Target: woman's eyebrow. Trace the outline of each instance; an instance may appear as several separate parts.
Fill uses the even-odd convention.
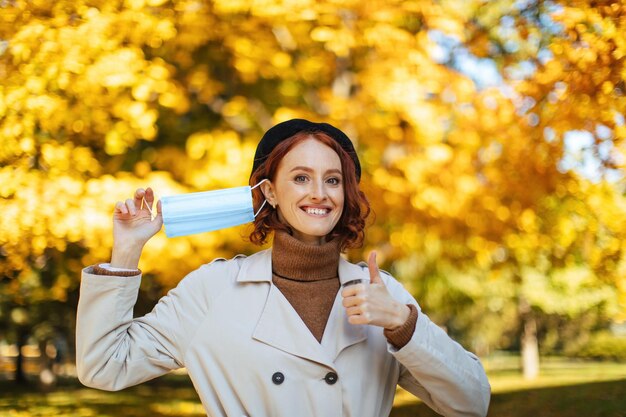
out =
[[[304,166],[296,166],[289,171],[291,172],[296,171],[298,170],[308,172],[313,172],[314,170],[312,168]],[[342,175],[342,174],[341,170],[337,169],[330,169],[326,171],[325,174],[334,173],[338,173],[336,174]]]

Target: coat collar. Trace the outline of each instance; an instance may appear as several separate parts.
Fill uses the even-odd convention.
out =
[[[242,264],[237,277],[237,282],[272,282],[272,276],[271,249],[267,249],[249,256],[243,260]],[[369,281],[369,272],[361,266],[350,263],[340,256],[338,268],[340,283],[342,285],[354,279],[364,279]]]
[[[271,248],[257,253],[243,260],[236,280],[241,283],[266,282],[271,284],[266,298],[264,307],[253,333],[253,338],[261,342],[296,356],[313,361],[334,369],[334,362],[341,351],[350,346],[365,340],[367,332],[365,326],[349,324],[345,309],[342,304],[341,289],[337,294],[320,344],[318,342],[289,302],[272,282]],[[367,270],[340,257],[338,271],[341,284],[356,279],[362,279],[369,280],[369,274]]]

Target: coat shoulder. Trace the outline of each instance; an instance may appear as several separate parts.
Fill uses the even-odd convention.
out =
[[[206,290],[212,293],[219,292],[234,282],[238,274],[242,264],[248,256],[239,254],[230,259],[222,258],[216,258],[193,271],[184,278],[179,284],[191,288],[195,288],[199,291]]]
[[[222,266],[236,264],[241,264],[244,260],[248,258],[248,255],[238,254],[233,257],[229,259],[221,257],[215,258],[211,261],[200,266],[199,270],[200,269],[209,267],[215,264],[218,264],[215,266]]]
[[[217,275],[224,276],[232,276],[236,277],[242,265],[249,257],[243,254],[239,254],[229,259],[223,258],[216,258],[211,261],[200,266],[195,272],[197,272],[205,278],[211,278]]]

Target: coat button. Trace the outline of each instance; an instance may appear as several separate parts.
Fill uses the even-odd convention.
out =
[[[338,375],[337,374],[333,372],[328,372],[324,378],[327,384],[332,385],[336,383],[338,379]]]
[[[275,372],[272,376],[272,382],[277,385],[279,385],[283,383],[285,379],[284,374],[280,372]]]

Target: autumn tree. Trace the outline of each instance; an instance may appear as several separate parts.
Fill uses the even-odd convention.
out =
[[[542,150],[532,158],[538,170],[546,172],[546,159],[555,174],[541,205],[551,210],[547,213],[535,212],[538,217],[534,224],[549,226],[544,237],[551,246],[536,253],[536,244],[527,248],[542,257],[533,262],[536,276],[550,277],[548,284],[535,281],[537,277],[524,280],[525,286],[535,288],[520,301],[545,313],[560,313],[570,317],[590,311],[594,300],[612,300],[605,313],[620,311],[618,317],[624,318],[624,220],[623,177],[625,132],[623,114],[626,109],[623,75],[624,51],[624,6],[614,2],[530,2],[521,10],[502,2],[495,2],[484,6],[470,32],[468,43],[477,54],[487,54],[497,63],[506,83],[514,88],[518,114],[527,121]],[[563,285],[570,288],[579,285],[581,297],[569,296],[563,301]],[[533,330],[532,315],[528,312],[524,328]],[[547,260],[549,264],[540,268],[541,260]],[[610,289],[617,293],[617,307],[615,296],[610,296]]]
[[[33,335],[38,324],[67,333],[73,319],[81,266],[109,259],[112,206],[141,186],[152,185],[158,196],[246,184],[255,147],[264,129],[293,116],[327,121],[341,127],[356,143],[364,169],[363,183],[378,216],[368,230],[365,248],[348,253],[353,260],[364,259],[366,251],[377,247],[384,262],[410,288],[430,315],[478,351],[523,346],[526,352],[536,351],[537,329],[550,341],[562,331],[562,323],[592,317],[591,324],[623,317],[625,298],[623,167],[624,107],[621,69],[624,48],[622,6],[584,2],[464,2],[388,1],[384,2],[320,1],[280,2],[176,0],[91,0],[47,2],[17,0],[0,3],[0,225],[0,317],[5,335],[23,332]],[[160,233],[146,246],[140,266],[148,278],[141,285],[146,298],[154,299],[192,269],[214,257],[256,250],[240,236],[247,230],[243,227],[170,240]],[[601,162],[594,179],[585,174],[572,149]],[[67,326],[47,320],[53,309]],[[593,139],[586,148],[576,145],[584,140],[583,130]],[[18,322],[26,311],[30,319]]]

